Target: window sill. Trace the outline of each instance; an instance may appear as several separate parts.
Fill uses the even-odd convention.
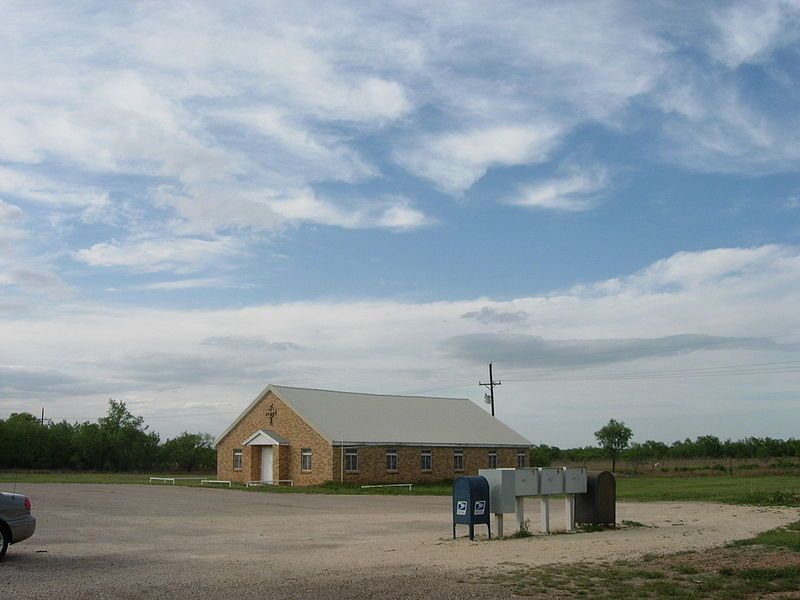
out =
[[[313,471],[310,469],[303,469],[302,468],[301,473],[310,473]]]

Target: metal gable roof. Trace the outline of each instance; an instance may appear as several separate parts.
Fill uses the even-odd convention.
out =
[[[364,444],[473,446],[530,446],[530,441],[467,399],[373,394],[347,392],[269,385],[216,440],[215,446],[270,390],[296,412],[313,428],[331,443]]]

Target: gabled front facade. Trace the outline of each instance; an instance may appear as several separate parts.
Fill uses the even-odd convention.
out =
[[[479,468],[527,466],[530,442],[467,400],[372,395],[268,386],[216,440],[218,478],[239,483],[256,482],[292,482],[295,486],[316,485],[329,481],[352,483],[409,483],[447,480],[462,475],[475,475]]]
[[[221,479],[241,483],[252,481],[293,481],[294,485],[313,485],[332,480],[333,469],[331,443],[310,426],[271,390],[267,389],[226,434],[217,441],[217,476]],[[311,469],[302,469],[302,450],[311,450]],[[251,439],[258,431],[263,431],[278,442],[271,445],[265,445],[263,437]],[[271,469],[264,471],[271,464]]]

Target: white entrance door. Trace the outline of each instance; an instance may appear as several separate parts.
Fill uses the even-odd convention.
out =
[[[261,463],[261,481],[273,481],[273,450],[272,446],[262,446]]]

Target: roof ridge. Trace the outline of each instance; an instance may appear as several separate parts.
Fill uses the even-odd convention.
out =
[[[369,392],[359,392],[306,387],[282,385],[278,384],[271,384],[267,387],[278,388],[284,388],[298,390],[325,392],[341,394],[369,396],[388,397],[411,398],[467,401],[472,402],[468,398],[452,397],[432,396],[401,394],[381,394]]]

